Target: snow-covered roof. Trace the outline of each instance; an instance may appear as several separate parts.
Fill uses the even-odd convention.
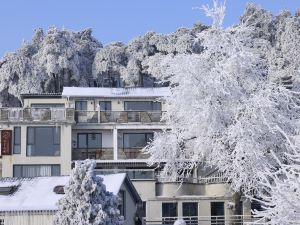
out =
[[[16,192],[10,195],[0,195],[0,211],[20,211],[43,210],[57,210],[56,202],[64,195],[57,194],[53,191],[54,187],[59,186],[63,186],[67,184],[69,180],[69,176],[61,176],[59,177],[40,177],[23,179],[19,178],[6,178],[0,179],[0,187],[2,183],[4,187],[5,186],[9,186],[10,183],[14,185],[18,184],[19,186]],[[101,175],[97,175],[103,177],[103,182],[106,186],[107,191],[109,191],[116,195],[117,195],[126,177],[126,173],[117,173],[119,174]]]
[[[168,87],[164,87],[142,88],[137,87],[131,88],[112,88],[80,87],[63,87],[62,97],[107,97],[114,98],[119,97],[117,98],[124,97],[165,97],[170,95],[170,90]]]

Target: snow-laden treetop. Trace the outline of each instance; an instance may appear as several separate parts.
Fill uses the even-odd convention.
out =
[[[135,38],[127,44],[117,42],[104,46],[92,36],[91,28],[77,32],[64,29],[60,30],[52,27],[45,31],[41,29],[36,30],[32,40],[28,42],[24,42],[21,48],[4,56],[0,61],[0,106],[15,106],[20,104],[19,98],[21,93],[47,92],[61,92],[63,86],[80,86],[84,87],[97,86],[149,86],[158,85],[153,82],[160,78],[165,68],[158,66],[160,61],[167,57],[173,57],[180,54],[201,54],[203,50],[202,40],[198,38],[200,33],[207,29],[213,29],[221,24],[221,16],[212,28],[203,25],[199,23],[194,25],[191,29],[181,28],[170,34],[160,34],[153,32],[149,32],[142,36]],[[299,61],[298,52],[299,54],[300,12],[293,15],[286,11],[282,11],[279,15],[275,16],[259,7],[250,3],[241,17],[239,23],[235,25],[236,32],[243,32],[246,27],[253,40],[249,45],[261,53],[262,59],[268,58],[273,60],[270,64],[270,75],[276,78],[283,76],[282,69],[288,70],[290,75],[294,76],[297,72],[296,66]],[[218,12],[206,7],[206,13],[213,15]],[[262,42],[266,42],[272,47],[268,49],[262,48]],[[219,11],[225,9],[221,4]]]

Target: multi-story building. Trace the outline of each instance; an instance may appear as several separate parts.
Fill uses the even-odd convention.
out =
[[[223,181],[223,177],[216,171],[203,171],[196,168],[191,178],[182,183],[171,181],[160,180],[156,176],[158,169],[147,165],[148,155],[140,151],[154,138],[153,133],[168,128],[161,118],[162,114],[167,110],[164,98],[170,94],[169,88],[165,87],[157,88],[87,88],[65,87],[62,94],[22,94],[22,108],[0,108],[1,142],[1,153],[2,177],[25,177],[69,175],[74,162],[88,158],[95,159],[97,163],[97,173],[102,174],[121,172],[126,172],[131,179],[143,202],[144,216],[149,224],[156,224],[160,221],[166,223],[178,217],[186,217],[188,221],[193,222],[200,219],[213,221],[219,220],[223,221],[230,218],[233,211],[232,194],[229,193],[228,186]],[[239,208],[241,215],[250,215],[249,202],[244,201]]]

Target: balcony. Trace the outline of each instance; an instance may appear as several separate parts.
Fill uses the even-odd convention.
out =
[[[155,173],[154,169],[100,169],[95,171],[97,172],[95,173],[104,175],[108,174],[121,173],[126,173],[131,180],[154,180],[155,178]]]
[[[0,122],[70,122],[70,123],[74,122],[74,109],[68,108],[67,109],[63,108],[0,108]]]
[[[75,119],[77,123],[157,123],[161,122],[162,114],[165,112],[159,111],[81,111],[77,110],[76,112],[75,110]]]
[[[120,148],[122,149],[118,149],[118,159],[147,159],[149,158],[149,154],[147,154],[143,153],[141,148]]]
[[[83,160],[87,159],[104,160],[112,160],[113,158],[113,148],[109,148],[93,149],[89,149],[73,148],[72,151],[72,160]]]

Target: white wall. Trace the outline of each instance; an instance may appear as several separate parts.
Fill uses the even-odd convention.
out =
[[[38,126],[53,126],[55,125],[32,124],[28,125],[16,125],[21,127],[21,154],[14,154],[6,156],[2,156],[2,177],[13,177],[13,165],[20,164],[25,164],[29,165],[42,164],[46,165],[51,164],[59,164],[61,169],[61,175],[69,175],[71,171],[71,134],[72,130],[71,125],[60,125],[61,131],[61,137],[60,156],[48,156],[50,157],[30,156],[32,157],[26,155],[27,140],[27,127]],[[14,126],[10,126],[5,128],[13,130]]]

